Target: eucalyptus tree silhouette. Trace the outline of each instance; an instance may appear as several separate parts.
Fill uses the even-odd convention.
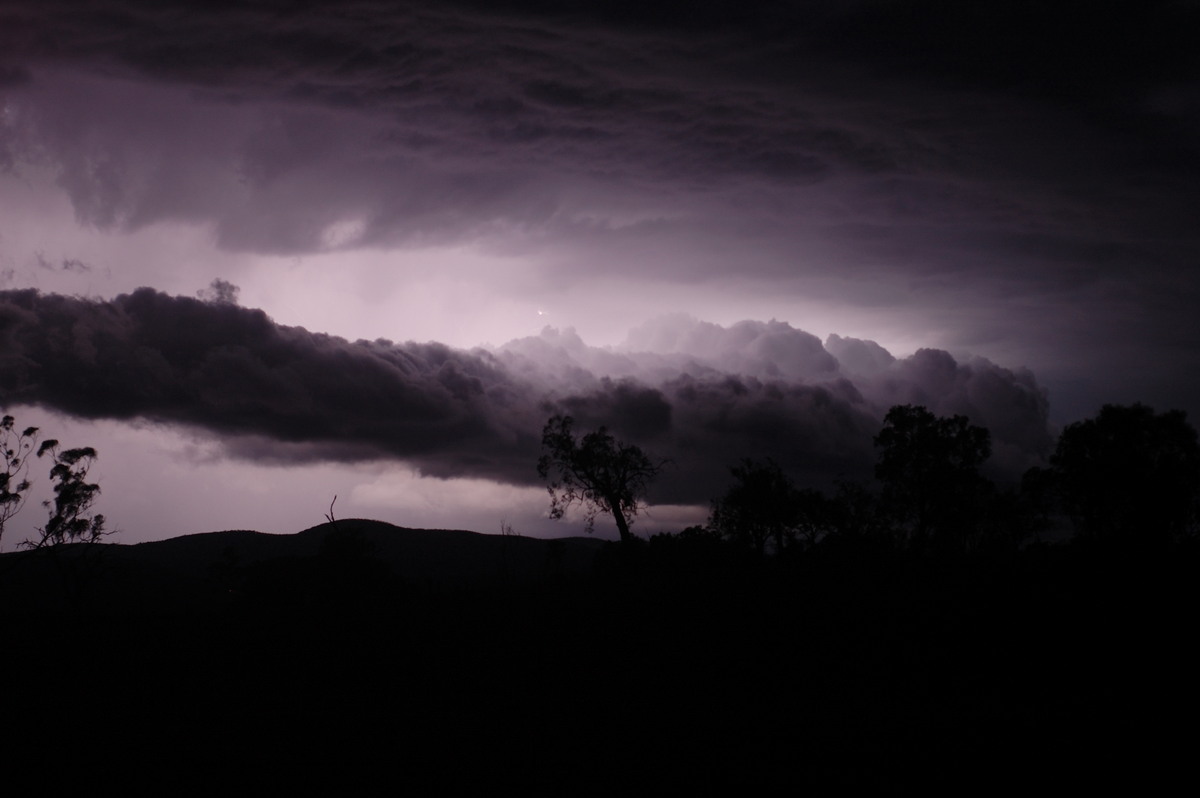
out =
[[[37,549],[73,543],[95,543],[106,534],[104,530],[105,520],[103,515],[89,515],[90,510],[100,492],[100,485],[86,482],[88,473],[97,456],[96,449],[85,447],[60,451],[57,439],[42,442],[37,452],[38,458],[49,453],[53,462],[49,477],[54,481],[54,499],[44,503],[49,511],[49,517],[45,526],[38,529],[39,539],[25,542],[26,548]]]
[[[0,540],[2,540],[7,522],[21,510],[27,498],[27,492],[31,485],[28,479],[29,464],[28,457],[37,441],[39,430],[35,427],[29,427],[18,433],[15,424],[15,418],[10,415],[4,415],[0,422]]]
[[[924,406],[896,405],[886,415],[883,428],[873,441],[881,453],[874,473],[883,486],[883,501],[905,542],[917,550],[933,545],[943,549],[959,549],[965,545],[973,528],[977,525],[981,502],[991,484],[978,473],[978,468],[990,455],[990,434],[987,429],[972,425],[965,416],[937,417]]]
[[[49,475],[53,483],[54,499],[43,502],[49,513],[45,525],[37,528],[37,537],[22,542],[20,546],[48,556],[59,574],[66,599],[71,608],[78,611],[85,607],[84,596],[89,585],[99,574],[101,551],[95,544],[110,533],[105,530],[106,517],[99,514],[91,515],[91,509],[100,492],[100,485],[87,481],[88,474],[97,457],[96,449],[85,447],[62,450],[56,439],[42,441],[35,454],[40,458],[49,454],[52,464]]]
[[[21,543],[26,548],[37,549],[77,542],[94,542],[104,535],[105,518],[101,515],[92,516],[88,513],[100,491],[99,484],[86,482],[87,473],[97,456],[95,449],[89,447],[61,450],[58,440],[42,441],[35,452],[38,459],[49,454],[52,464],[49,475],[53,483],[54,500],[42,503],[50,511],[46,526],[38,527],[38,538]],[[0,538],[8,521],[22,509],[31,486],[28,476],[31,455],[40,433],[37,427],[29,427],[18,433],[13,416],[5,415],[0,421]]]
[[[1196,522],[1196,508],[1200,493],[1200,446],[1195,429],[1187,422],[1185,412],[1174,410],[1159,414],[1144,404],[1128,406],[1104,405],[1097,417],[1068,425],[1061,434],[1051,461],[1052,476],[1064,509],[1080,534],[1087,538],[1133,546],[1161,546],[1189,530]]]
[[[648,486],[660,472],[665,463],[652,461],[639,447],[618,441],[602,427],[577,439],[573,431],[573,417],[557,414],[548,420],[543,430],[542,441],[544,454],[540,457],[537,467],[539,475],[546,481],[551,498],[550,517],[561,519],[567,508],[577,503],[584,508],[588,533],[592,531],[596,514],[610,513],[614,518],[622,543],[628,545],[635,541],[629,526],[638,512]]]

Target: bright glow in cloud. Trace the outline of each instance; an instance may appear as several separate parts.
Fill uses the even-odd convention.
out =
[[[339,249],[351,246],[358,243],[366,230],[366,223],[360,219],[345,219],[330,224],[323,230],[320,236],[320,244],[327,249]]]

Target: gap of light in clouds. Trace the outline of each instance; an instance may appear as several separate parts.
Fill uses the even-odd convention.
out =
[[[115,542],[132,544],[182,535],[232,529],[248,529],[275,534],[291,534],[323,522],[332,501],[336,518],[373,518],[413,528],[453,528],[497,534],[503,521],[520,534],[544,538],[583,533],[577,512],[560,523],[547,519],[548,498],[544,489],[499,484],[485,480],[425,478],[409,467],[386,461],[353,464],[320,462],[273,466],[228,457],[216,440],[205,434],[147,422],[85,421],[37,407],[18,406],[6,409],[21,426],[39,425],[42,439],[57,438],[63,447],[92,446],[99,455],[88,476],[102,487],[93,511],[107,515],[109,530],[119,532]],[[0,550],[15,551],[21,542],[34,537],[47,515],[40,503],[52,498],[47,462],[33,458],[30,474],[32,485],[25,508],[6,527]],[[616,536],[602,521],[597,526],[598,537]],[[649,524],[638,528],[659,530],[663,525]],[[667,519],[674,522],[680,513],[672,512]]]
[[[93,509],[107,517],[109,530],[118,532],[115,542],[133,544],[189,534],[243,528],[273,534],[291,534],[323,522],[332,502],[335,518],[374,518],[410,528],[461,529],[499,534],[503,523],[522,536],[557,537],[583,534],[582,509],[573,507],[560,522],[547,518],[549,499],[544,488],[503,484],[486,480],[423,477],[418,471],[392,461],[357,463],[302,463],[273,466],[229,457],[210,435],[146,422],[85,421],[37,407],[19,406],[7,409],[21,426],[40,425],[42,439],[57,438],[64,447],[91,446],[99,453],[88,479],[101,485],[101,494]],[[0,551],[14,551],[45,522],[46,512],[40,503],[52,498],[46,462],[34,458],[30,473],[32,485],[25,508],[10,521],[0,542]],[[707,506],[649,507],[633,526],[640,535],[675,530],[707,520]],[[605,540],[617,537],[609,518],[599,518],[594,535]]]
[[[653,317],[684,312],[725,326],[744,319],[784,319],[823,338],[831,333],[875,340],[895,354],[910,353],[923,346],[949,345],[954,336],[931,326],[914,328],[903,311],[838,298],[840,287],[836,278],[810,279],[811,291],[780,291],[776,283],[736,274],[684,282],[606,274],[604,255],[574,252],[506,252],[488,242],[395,249],[346,247],[324,252],[289,256],[231,252],[221,249],[210,226],[184,222],[159,222],[122,233],[77,223],[70,201],[44,169],[23,169],[20,175],[0,175],[4,213],[0,226],[0,288],[32,287],[44,291],[109,298],[148,285],[176,295],[193,296],[218,278],[239,286],[242,305],[264,309],[277,323],[301,326],[355,340],[436,341],[460,348],[497,345],[538,332],[545,326],[574,329],[592,345],[621,345],[629,330]],[[82,263],[81,271],[62,268],[65,261]],[[700,253],[666,252],[677,259]]]

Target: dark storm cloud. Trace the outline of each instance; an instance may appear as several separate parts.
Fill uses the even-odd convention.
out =
[[[497,354],[511,371],[538,375],[560,407],[587,420],[623,429],[649,447],[667,447],[680,469],[679,484],[713,486],[719,475],[710,466],[715,462],[731,463],[744,456],[771,456],[810,483],[822,484],[839,475],[856,478],[868,473],[872,461],[871,440],[888,408],[896,404],[923,404],[939,415],[962,415],[992,431],[996,473],[1010,478],[1037,462],[1051,447],[1047,393],[1027,369],[1009,370],[977,356],[960,362],[944,351],[924,349],[899,360],[874,342],[832,335],[824,346],[815,337],[786,323],[745,321],[727,327],[673,315],[641,325],[618,350],[589,347],[573,333],[547,328],[541,335],[509,342]]]
[[[743,457],[771,457],[803,484],[829,488],[836,479],[863,479],[869,477],[873,457],[871,441],[880,428],[876,414],[848,381],[840,380],[825,385],[808,385],[735,376],[716,381],[683,376],[664,386],[672,400],[681,431],[676,443],[673,467],[678,473],[676,483],[664,487],[667,500],[684,501],[686,491],[703,485],[703,493],[716,497],[728,482],[728,471],[710,467],[717,460],[727,467]]]
[[[459,351],[441,345],[348,340],[276,324],[263,313],[223,301],[199,301],[144,289],[104,302],[24,291],[0,292],[0,404],[37,404],[84,418],[146,419],[203,429],[217,436],[232,456],[268,463],[389,458],[408,461],[429,475],[484,477],[517,484],[533,483],[542,423],[553,411],[573,414],[584,430],[604,426],[673,463],[653,498],[671,502],[704,502],[722,488],[726,466],[744,456],[773,457],[809,485],[869,475],[872,439],[890,402],[921,402],[941,413],[964,413],[992,427],[1008,477],[1034,461],[1048,446],[1044,397],[1031,375],[1007,371],[982,360],[961,364],[943,352],[924,350],[909,358],[886,363],[856,384],[811,336],[780,323],[744,322],[727,328],[674,317],[634,334],[671,342],[660,352],[632,349],[617,352],[589,347],[572,334],[550,330],[495,351]],[[737,351],[751,352],[748,371],[726,371],[722,365]],[[878,353],[875,344],[842,339],[842,347]]]
[[[98,225],[136,227],[165,217],[215,221],[226,246],[260,251],[303,252],[325,248],[321,230],[350,216],[363,222],[354,244],[425,240],[515,225],[563,237],[595,223],[609,230],[624,208],[645,220],[722,215],[749,201],[759,213],[775,208],[780,236],[800,208],[821,227],[840,200],[814,203],[803,187],[853,177],[908,175],[944,157],[923,126],[937,123],[941,96],[896,97],[854,84],[838,63],[822,56],[800,64],[777,31],[766,43],[748,38],[768,33],[772,16],[743,15],[740,26],[691,28],[688,37],[617,15],[608,27],[589,27],[557,15],[436,11],[383,3],[310,5],[301,11],[262,5],[215,10],[184,5],[124,3],[67,14],[52,3],[8,17],[7,52],[42,69],[102,64],[103,82],[43,74],[23,97],[18,123],[37,144],[25,148],[57,165],[81,218]],[[865,106],[882,102],[888,111],[863,115]],[[797,23],[804,42],[814,34]]]
[[[471,43],[479,25],[504,25],[540,36],[573,30],[581,34],[618,31],[674,40],[739,41],[748,46],[731,53],[713,52],[717,59],[797,68],[812,50],[909,74],[924,74],[1058,97],[1116,96],[1135,87],[1195,78],[1199,61],[1191,37],[1200,16],[1196,3],[1164,0],[1097,4],[1084,2],[960,4],[949,0],[869,0],[831,4],[772,2],[668,2],[643,3],[581,2],[446,2],[437,15],[416,4],[381,2],[214,4],[192,0],[145,0],[97,4],[47,0],[38,4],[0,5],[9,34],[4,41],[15,57],[109,58],[151,74],[220,85],[231,77],[285,65],[348,87],[401,65],[417,68],[444,63],[449,45]],[[515,51],[525,61],[537,61],[542,48]],[[568,91],[563,101],[578,102],[578,92]],[[410,35],[398,40],[397,28],[412,28]],[[341,101],[353,103],[349,90]]]
[[[218,6],[191,2],[45,3],[0,11],[0,45],[15,79],[7,151],[55,165],[81,220],[126,230],[167,218],[215,223],[222,243],[232,249],[293,254],[349,246],[429,243],[488,236],[615,247],[645,247],[647,239],[704,237],[710,231],[763,248],[773,257],[738,265],[769,278],[782,261],[792,273],[822,268],[861,278],[883,270],[981,277],[997,268],[980,254],[1012,255],[1008,290],[1037,292],[1064,279],[1058,265],[1124,249],[1109,270],[1146,260],[1147,246],[1191,228],[1181,209],[1193,206],[1197,164],[1195,82],[1200,73],[1194,4],[960,4],[929,1],[821,5],[778,3],[651,4],[506,4],[259,3]],[[620,258],[610,268],[672,276],[728,268],[734,254],[716,266],[681,258]],[[1178,253],[1153,268],[1176,274],[1187,259]]]
[[[617,435],[643,441],[662,441],[672,430],[672,404],[661,390],[648,387],[632,380],[614,381],[606,377],[601,379],[598,388],[585,395],[570,395],[558,401],[557,405],[585,428],[607,427]]]
[[[438,344],[394,344],[384,341],[355,343],[273,323],[264,313],[229,304],[171,297],[146,288],[106,303],[23,291],[5,292],[0,307],[0,371],[4,404],[37,403],[85,418],[145,418],[200,427],[224,436],[269,438],[326,459],[363,459],[389,455],[426,462],[478,463],[482,473],[506,470],[510,451],[528,458],[534,441],[523,437],[533,423],[528,388],[509,379],[494,358],[482,352],[460,352]]]
[[[879,406],[902,404],[924,405],[939,416],[964,415],[974,423],[988,428],[993,433],[993,464],[1010,473],[1014,473],[1032,464],[1030,453],[1046,453],[1054,442],[1046,423],[1049,407],[1048,396],[1028,370],[1008,370],[981,358],[971,358],[961,363],[944,351],[923,349],[858,382],[859,388]]]
[[[1192,46],[1199,16],[1193,3],[1117,3],[1098,9],[1083,5],[959,4],[931,0],[920,3],[878,2],[839,4],[838,8],[754,3],[667,15],[640,9],[613,14],[605,3],[538,8],[500,4],[441,4],[441,11],[404,3],[252,4],[218,7],[202,3],[125,2],[102,5],[48,2],[0,12],[13,83],[33,64],[100,64],[113,71],[207,89],[207,96],[229,102],[289,100],[301,106],[366,112],[391,122],[390,133],[413,150],[451,154],[493,139],[506,156],[589,155],[588,168],[660,164],[699,180],[703,174],[686,166],[783,177],[821,177],[834,162],[871,171],[937,148],[938,125],[955,111],[928,107],[913,80],[923,78],[940,88],[988,89],[1016,96],[1050,96],[1134,116],[1162,116],[1170,104],[1146,105],[1157,93],[1200,78],[1200,58]],[[917,137],[901,136],[899,148],[828,113],[830,99],[862,100],[864,63],[880,70],[873,77],[904,91],[890,104]],[[638,159],[638,146],[653,147]]]
[[[736,270],[741,284],[775,296],[822,296],[909,313],[939,347],[999,350],[1063,381],[1088,378],[1094,386],[1068,401],[1071,416],[1112,400],[1200,407],[1200,329],[1192,320],[1200,294],[1194,271],[1200,250],[1193,209],[1200,204],[1200,9],[1195,2],[1018,3],[876,0],[831,4],[774,2],[625,3],[581,2],[316,3],[0,2],[0,170],[38,163],[53,172],[82,221],[108,230],[135,230],[167,219],[211,225],[227,250],[298,254],[338,249],[480,242],[498,251],[545,256],[546,283],[557,287],[650,280],[714,283]],[[788,374],[811,375],[821,351],[785,336],[790,361],[748,352]],[[616,364],[592,374],[632,375]],[[739,363],[760,380],[777,378]]]

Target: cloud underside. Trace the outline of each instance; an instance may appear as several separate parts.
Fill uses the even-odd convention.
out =
[[[223,254],[298,255],[462,246],[519,259],[534,276],[518,287],[511,270],[463,267],[458,277],[490,295],[549,298],[687,285],[717,298],[690,308],[703,317],[728,296],[779,299],[735,315],[801,318],[799,299],[904,317],[906,339],[1032,364],[1077,417],[1108,401],[1144,400],[1192,409],[1200,399],[1196,282],[1200,103],[1199,16],[1193,3],[1027,4],[921,2],[632,4],[511,2],[220,4],[179,0],[88,3],[0,4],[0,214],[32,201],[23,180],[53,182],[82,226],[128,236],[177,224],[211,235]],[[716,459],[771,453],[805,471],[861,468],[869,459],[869,434],[890,401],[919,401],[993,427],[999,459],[1018,460],[1043,446],[1042,393],[1027,375],[926,351],[894,364],[860,341],[786,342],[781,350],[722,353],[720,335],[654,362],[668,344],[631,342],[625,366],[591,348],[571,352],[560,374],[521,349],[565,347],[541,339],[486,354],[412,345],[352,344],[290,328],[273,328],[276,361],[249,344],[213,344],[195,361],[162,351],[134,308],[151,301],[139,293],[81,313],[98,331],[118,321],[149,342],[122,355],[75,331],[3,379],[73,413],[162,418],[215,430],[250,458],[402,456],[437,474],[476,473],[520,482],[546,412],[556,408],[617,425],[597,409],[643,397],[617,415],[686,470],[694,451]],[[85,251],[2,252],[0,285],[44,285],[43,276],[96,282],[134,266]],[[51,368],[67,349],[79,374],[95,374],[96,387]],[[397,284],[412,285],[412,264],[393,266]],[[185,285],[138,277],[107,293],[142,284]],[[146,269],[187,271],[176,259]],[[26,262],[34,278],[8,277]]]
[[[825,343],[785,323],[746,321],[726,328],[685,317],[663,318],[634,331],[621,348],[590,348],[571,331],[547,330],[493,350],[462,351],[434,343],[355,342],[274,323],[264,312],[216,300],[202,301],[142,289],[106,302],[42,294],[32,290],[0,292],[0,405],[38,404],[82,418],[145,419],[203,430],[219,439],[230,456],[273,464],[390,459],[407,462],[429,476],[483,478],[514,484],[535,484],[541,428],[551,413],[574,415],[583,430],[603,426],[672,464],[654,492],[657,502],[704,503],[727,481],[727,467],[742,457],[773,457],[806,484],[827,484],[836,477],[865,477],[873,460],[871,440],[890,404],[920,403],[943,415],[958,413],[992,429],[1000,467],[1012,476],[1049,447],[1046,396],[1029,372],[1007,370],[979,358],[959,363],[946,352],[925,349],[898,361],[873,342],[831,336]]]
[[[859,3],[833,9],[716,3],[663,13],[585,3],[558,14],[543,4],[308,4],[301,13],[265,5],[221,8],[183,1],[88,7],[50,2],[0,13],[0,168],[18,179],[0,183],[0,209],[28,201],[19,181],[27,170],[50,176],[84,226],[125,234],[177,222],[210,232],[224,252],[285,255],[466,245],[538,263],[544,286],[589,291],[601,272],[607,285],[685,283],[717,290],[735,269],[742,291],[791,297],[830,296],[844,306],[894,309],[947,332],[927,344],[1016,357],[1042,374],[1119,357],[1128,374],[1147,368],[1143,348],[1195,371],[1198,237],[1193,217],[1200,169],[1197,16],[1185,3],[1094,7]],[[49,252],[54,263],[90,263],[90,252]],[[503,292],[512,286],[490,274],[472,273],[468,278]],[[32,253],[3,253],[7,268]],[[1164,389],[1153,400],[1179,402]],[[1188,401],[1200,391],[1189,378]]]
[[[765,9],[706,15],[688,7],[688,21],[578,6],[574,16],[459,3],[437,10],[392,3],[314,4],[300,14],[264,7],[220,10],[186,3],[133,3],[106,12],[56,9],[54,3],[0,17],[0,93],[0,167],[36,163],[52,168],[81,221],[107,229],[132,230],[169,219],[208,224],[229,250],[282,254],[485,239],[525,248],[583,241],[611,245],[675,236],[763,241],[775,254],[805,252],[838,269],[872,272],[884,262],[930,276],[993,270],[989,264],[963,265],[985,250],[1016,264],[990,276],[989,290],[1016,294],[1095,282],[1100,259],[1138,260],[1142,270],[1178,267],[1154,242],[1189,229],[1193,182],[1184,175],[1200,163],[1192,137],[1180,135],[1196,119],[1187,81],[1200,77],[1200,61],[1186,34],[1197,20],[1184,9],[1156,8],[1140,16],[1064,9],[959,11],[931,1],[900,13],[890,4],[853,4],[840,11]],[[634,273],[677,268],[668,261],[631,263]],[[677,267],[695,277],[696,262]]]

